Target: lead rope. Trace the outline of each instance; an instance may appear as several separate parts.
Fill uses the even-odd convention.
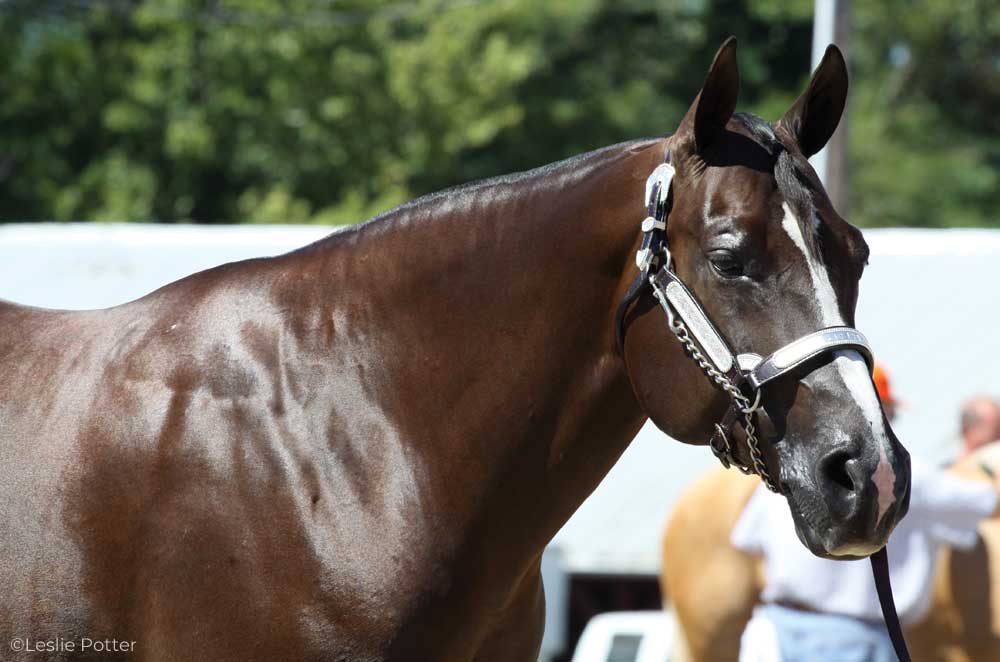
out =
[[[884,547],[870,556],[874,579],[882,613],[894,650],[899,662],[912,662],[909,654],[893,598],[889,573],[887,553],[888,548]]]

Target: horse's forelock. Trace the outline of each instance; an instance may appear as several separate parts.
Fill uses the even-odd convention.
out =
[[[747,132],[752,139],[763,148],[766,152],[772,156],[777,156],[780,152],[784,150],[784,146],[775,133],[771,125],[765,120],[751,113],[745,112],[738,112],[733,114],[732,118],[738,122]]]
[[[803,236],[817,259],[821,259],[822,255],[818,245],[818,227],[816,223],[817,216],[811,193],[805,184],[807,177],[805,172],[789,150],[782,150],[778,155],[775,166],[774,175],[779,191],[787,204],[793,209],[801,227]]]
[[[775,158],[774,175],[778,189],[785,201],[793,210],[800,224],[803,236],[810,248],[817,258],[821,258],[821,251],[819,251],[815,209],[807,183],[809,178],[800,162],[780,139],[767,121],[750,113],[740,112],[733,115],[754,141]]]

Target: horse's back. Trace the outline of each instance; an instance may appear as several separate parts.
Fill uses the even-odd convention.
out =
[[[717,660],[734,660],[738,657],[740,637],[760,590],[758,565],[753,558],[736,549],[729,541],[730,532],[754,490],[760,483],[759,479],[718,468],[701,477],[678,498],[667,524],[662,543],[663,557],[661,583],[680,627],[678,631],[692,662],[707,662]]]

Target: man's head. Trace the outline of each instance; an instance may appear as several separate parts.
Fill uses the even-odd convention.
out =
[[[1000,439],[1000,404],[995,400],[987,396],[976,396],[967,401],[961,408],[961,434],[965,452],[970,453],[984,445]]]

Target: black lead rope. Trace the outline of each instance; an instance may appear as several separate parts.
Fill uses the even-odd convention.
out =
[[[884,620],[897,657],[900,662],[912,662],[907,648],[893,598],[890,580],[886,547],[885,547],[870,556],[875,584]]]

